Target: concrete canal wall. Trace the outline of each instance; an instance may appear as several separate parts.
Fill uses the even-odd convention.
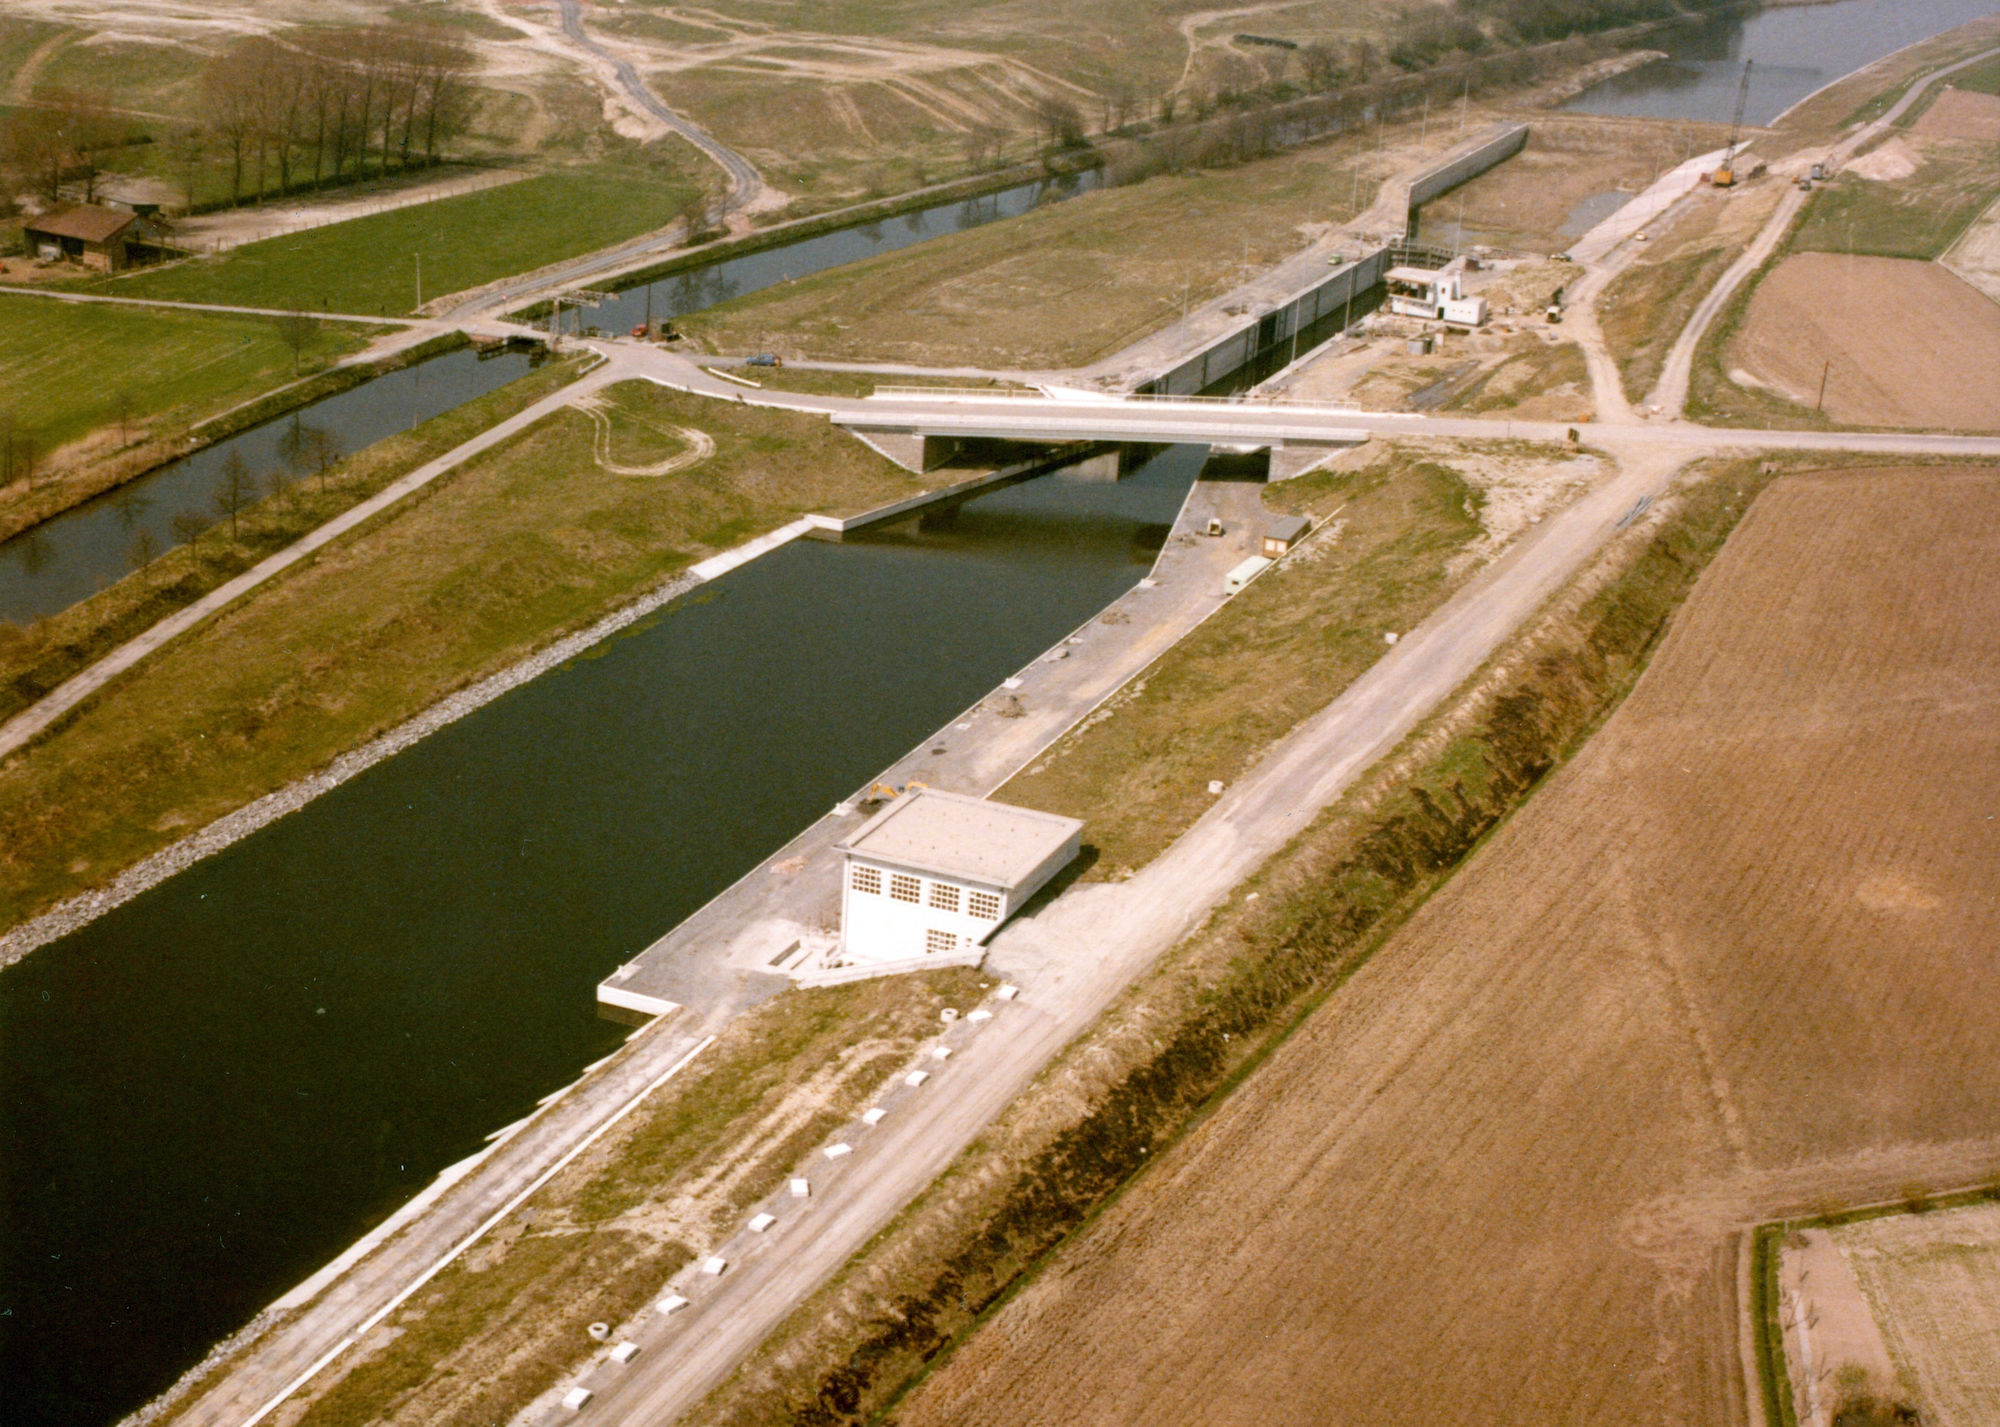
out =
[[[1180,396],[1197,394],[1231,377],[1261,357],[1330,318],[1380,284],[1390,263],[1392,247],[1384,244],[1231,331],[1136,389],[1139,393]],[[1407,235],[1416,208],[1519,153],[1529,137],[1528,124],[1511,124],[1483,134],[1449,151],[1435,164],[1411,176],[1392,181],[1406,189],[1400,207],[1403,217],[1401,238]]]

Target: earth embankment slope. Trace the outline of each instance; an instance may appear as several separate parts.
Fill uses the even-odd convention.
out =
[[[1230,1098],[904,1403],[899,1422],[1074,1423],[1180,1419],[1207,1423],[1743,1421],[1733,1230],[1782,1208],[1990,1171],[2000,1162],[2000,1031],[1986,1009],[2000,987],[1999,770],[1987,755],[2000,714],[1999,472],[1913,471],[1789,478],[1769,488],[1690,599],[1648,673],[1599,736],[1428,907]]]

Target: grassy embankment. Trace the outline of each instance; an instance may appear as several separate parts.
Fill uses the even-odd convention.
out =
[[[1412,629],[1470,574],[1470,563],[1451,560],[1480,534],[1479,497],[1456,470],[1421,453],[1397,451],[1359,471],[1317,473],[1266,489],[1265,504],[1275,514],[1310,513],[1318,526],[1336,523],[1238,595],[1077,729],[996,793],[1001,800],[1088,819],[1088,839],[1100,854],[1095,874],[1120,878],[1156,856],[1212,804],[1209,781],[1235,782],[1280,737],[1321,707],[1384,653],[1384,634]]]
[[[9,338],[0,351],[0,428],[11,422],[16,435],[32,438],[41,466],[32,489],[18,481],[0,491],[0,539],[182,452],[189,427],[293,379],[294,356],[270,320],[256,317],[61,302],[46,298],[0,294],[0,327]],[[363,347],[375,330],[347,324],[322,324],[301,348],[299,370],[310,374]],[[87,443],[50,463],[48,454],[76,442]]]
[[[761,292],[684,319],[682,328],[715,350],[776,349],[787,355],[997,368],[1073,366],[1107,354],[1154,330],[1179,313],[1183,299],[1195,306],[1239,283],[1246,267],[1265,267],[1290,255],[1307,242],[1306,225],[1336,222],[1350,215],[1356,161],[1362,163],[1359,202],[1372,202],[1376,172],[1351,142],[1335,142],[1227,169],[1155,177],[1134,185],[1102,191]]]
[[[175,547],[119,582],[24,630],[0,623],[0,719],[8,718],[117,647],[428,461],[442,455],[576,378],[585,362],[579,359],[550,366],[336,462],[323,474],[297,475],[280,495],[263,500],[240,513],[233,536],[226,518],[191,543]]]
[[[1788,247],[1791,252],[1817,251],[1931,261],[1941,255],[2000,192],[2000,164],[1990,148],[1957,141],[1926,141],[1919,168],[1907,178],[1887,181],[1867,180],[1845,172],[1817,189]]]
[[[1736,256],[1734,247],[1720,240],[1659,262],[1635,263],[1608,285],[1597,304],[1598,323],[1616,360],[1627,400],[1637,403],[1649,394],[1661,375],[1668,352],[1702,300]]]
[[[220,256],[91,282],[90,289],[116,295],[265,307],[295,307],[363,315],[398,315],[416,307],[419,257],[425,300],[475,287],[619,242],[670,224],[692,186],[662,158],[557,170],[508,185],[245,245]]]
[[[706,556],[813,510],[849,513],[920,491],[922,482],[811,416],[694,398],[637,382],[607,393],[613,462],[646,465],[685,449],[675,427],[697,427],[715,440],[716,455],[668,478],[610,477],[594,463],[595,422],[567,409],[476,458],[154,655],[0,768],[0,807],[8,808],[8,836],[0,846],[0,925],[10,925],[60,899],[99,884],[182,834],[289,782]]]
[[[702,1056],[582,1159],[565,1171],[388,1322],[391,1334],[318,1383],[298,1427],[463,1427],[507,1420],[599,1349],[583,1330],[593,1321],[621,1323],[659,1292],[678,1269],[735,1232],[752,1206],[774,1191],[811,1149],[860,1113],[938,1027],[942,1008],[970,1009],[984,983],[968,968],[787,994],[742,1017]]]
[[[1626,534],[1425,727],[1315,822],[1115,1007],[833,1283],[805,1303],[731,1381],[688,1419],[692,1424],[845,1423],[873,1419],[979,1324],[987,1310],[1023,1285],[1058,1246],[1254,1067],[1353,973],[1600,722],[1635,681],[1673,613],[1763,482],[1757,462],[1731,462],[1682,485],[1676,500]]]

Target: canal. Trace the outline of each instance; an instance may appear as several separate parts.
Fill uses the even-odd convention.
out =
[[[782,246],[708,264],[617,292],[610,301],[590,311],[588,321],[607,331],[625,332],[651,317],[658,321],[686,315],[798,278],[1025,213],[1039,206],[1077,196],[1099,187],[1100,173],[1089,170],[1073,174],[1055,175],[979,197],[938,204],[881,221],[839,229]]]
[[[517,351],[481,357],[468,348],[412,365],[206,448],[0,542],[0,620],[24,625],[67,608],[130,573],[129,553],[143,530],[159,552],[184,544],[176,518],[194,514],[213,521],[225,467],[238,456],[262,493],[269,473],[288,471],[287,437],[302,425],[331,432],[343,453],[353,453],[498,388],[526,372],[531,358]],[[840,229],[742,257],[720,260],[620,292],[591,314],[590,321],[604,330],[623,332],[651,315],[663,319],[680,316],[795,278],[1010,217],[1090,191],[1099,184],[1096,170],[1030,182],[979,197],[938,204],[886,220]]]
[[[506,352],[484,357],[465,347],[377,377],[177,460],[0,543],[0,620],[24,624],[57,612],[111,584],[131,571],[127,556],[141,531],[149,532],[160,552],[183,543],[174,522],[186,514],[217,519],[217,495],[232,457],[259,483],[274,471],[302,474],[287,458],[288,436],[297,428],[331,431],[346,454],[400,433],[525,375],[532,359],[526,352]]]
[[[1200,448],[1174,448],[1116,484],[1055,474],[978,498],[938,531],[904,527],[839,545],[797,541],[737,570],[0,973],[0,1420],[12,1427],[107,1424],[168,1386],[209,1348],[619,1041],[626,1032],[595,1016],[594,984],[1144,575],[1202,461]]]
[[[1562,107],[1589,113],[1730,123],[1745,61],[1753,61],[1745,122],[1764,126],[1816,90],[1892,52],[1975,19],[2000,12],[2000,0],[1832,0],[1826,3],[1770,7],[1746,16],[1718,17],[1690,23],[1646,44],[1667,51],[1670,57],[1612,78],[1581,93]]]

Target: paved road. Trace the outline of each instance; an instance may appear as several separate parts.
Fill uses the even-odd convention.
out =
[[[690,1307],[640,1326],[642,1353],[624,1368],[599,1364],[587,1379],[599,1396],[573,1419],[584,1424],[665,1424],[697,1402],[987,1127],[1061,1049],[1090,1026],[1119,993],[1200,921],[1208,909],[1281,847],[1478,668],[1567,579],[1601,547],[1638,498],[1662,491],[1682,460],[1672,452],[1631,451],[1615,477],[1548,521],[1410,634],[1339,698],[1278,745],[1167,852],[1126,883],[1077,886],[1032,917],[1002,929],[987,964],[1023,988],[1019,1002],[999,1008],[988,1030],[965,1039],[920,1096],[906,1097],[880,1126],[839,1136],[857,1146],[854,1165],[762,1235],[739,1235],[725,1252],[732,1264],[722,1278],[689,1280]]]
[[[588,35],[582,21],[579,0],[560,0],[562,29],[573,43],[609,64],[621,87],[637,105],[686,139],[724,170],[729,188],[721,206],[725,214],[753,205],[764,192],[764,182],[754,165],[705,130],[664,105],[647,86],[632,63],[606,50]]]
[[[809,1292],[898,1210],[1132,979],[1496,650],[1514,628],[1596,551],[1639,497],[1660,492],[1685,460],[1716,450],[1815,449],[2000,456],[2000,439],[1881,434],[1718,431],[1677,423],[1650,424],[1622,415],[1588,434],[1620,459],[1618,475],[1536,530],[1398,646],[1332,705],[1285,740],[1165,855],[1128,883],[1077,889],[1002,932],[992,962],[1027,988],[1000,1036],[971,1036],[932,1096],[915,1099],[872,1142],[856,1170],[769,1236],[711,1288],[711,1299],[660,1325],[663,1337],[588,1409],[589,1420],[661,1422],[716,1382]],[[332,1352],[520,1184],[620,1108],[704,1026],[682,1024],[686,1011],[654,1024],[398,1238],[365,1260],[198,1404],[189,1422],[240,1425],[301,1372]],[[839,415],[890,410],[882,404],[738,387],[660,349],[607,343],[613,361],[590,378],[594,386],[637,375],[716,397]],[[1316,430],[1359,429],[1382,435],[1562,439],[1564,426],[1321,409],[1285,415]],[[1227,421],[1270,422],[1270,411],[1243,404],[1199,409],[1174,430],[1180,440]],[[574,386],[489,433],[495,440],[576,396]],[[204,605],[182,628],[221,607],[225,599]]]

